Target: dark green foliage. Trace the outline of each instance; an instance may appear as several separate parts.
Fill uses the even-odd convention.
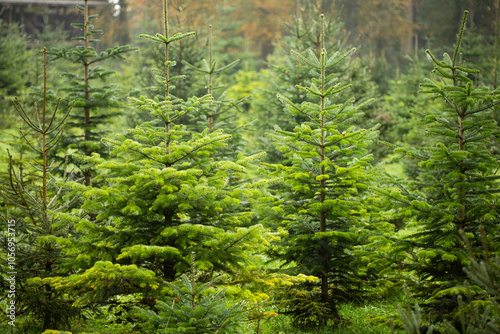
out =
[[[106,108],[117,105],[116,94],[116,87],[105,83],[107,78],[114,73],[96,65],[108,59],[122,59],[124,54],[136,49],[127,46],[117,46],[98,53],[91,45],[100,42],[95,37],[103,32],[95,29],[92,23],[99,15],[89,15],[87,0],[83,6],[77,6],[84,14],[82,23],[72,23],[72,27],[79,29],[83,32],[83,36],[72,38],[80,44],[69,49],[63,48],[52,48],[49,53],[53,56],[52,60],[64,59],[80,67],[77,73],[73,72],[62,73],[66,80],[66,84],[64,89],[67,93],[66,102],[74,101],[75,111],[68,122],[68,126],[73,128],[70,135],[61,143],[64,148],[77,148],[86,156],[90,156],[94,151],[102,154],[105,150],[100,140],[106,132],[104,126],[115,114],[109,112]],[[83,167],[79,161],[71,161],[82,169],[85,185],[90,186],[92,177],[91,172],[88,168]],[[77,115],[76,110],[81,110]]]
[[[34,83],[35,76],[33,69],[29,66],[32,56],[28,50],[27,40],[26,36],[21,33],[21,28],[18,24],[9,25],[0,19],[0,91],[3,95],[12,96],[20,93],[21,90]]]
[[[482,227],[481,234],[483,242],[484,254],[484,259],[480,261],[469,253],[470,265],[463,269],[473,285],[470,286],[466,281],[465,286],[465,290],[466,302],[463,301],[462,295],[458,296],[458,311],[453,320],[453,325],[449,322],[444,323],[446,330],[450,333],[456,334],[458,333],[487,334],[500,333],[500,308],[499,304],[500,292],[498,282],[500,278],[499,265],[500,263],[498,257],[491,259],[487,246],[488,242],[484,229]],[[479,287],[480,293],[472,293],[472,291],[476,291]],[[468,243],[467,237],[463,236],[467,245]]]
[[[307,292],[295,292],[288,304],[288,311],[294,316],[297,325],[310,325],[339,319],[337,303],[359,290],[352,249],[358,238],[355,228],[363,225],[361,221],[370,215],[361,195],[367,188],[371,156],[366,153],[376,137],[376,129],[358,129],[352,125],[353,119],[361,115],[360,109],[368,103],[354,104],[354,96],[339,103],[341,93],[350,87],[338,83],[336,75],[327,73],[327,69],[334,67],[347,58],[354,50],[342,53],[336,52],[330,57],[322,44],[319,56],[310,50],[307,55],[293,52],[316,75],[307,86],[297,85],[301,92],[305,93],[312,102],[295,103],[281,94],[277,97],[286,105],[286,111],[293,115],[299,115],[308,120],[288,132],[278,127],[270,135],[276,146],[284,155],[287,160],[287,165],[267,165],[275,170],[274,175],[282,177],[283,181],[275,194],[271,203],[266,203],[262,214],[272,227],[286,231],[281,240],[273,249],[272,256],[291,265],[289,272],[313,275],[321,278],[321,286],[302,286],[307,290],[311,290],[307,299],[301,301]],[[303,311],[310,305],[318,305],[312,309],[322,310],[319,314]]]
[[[101,172],[95,178],[101,187],[88,187],[75,182],[71,184],[84,201],[82,209],[92,216],[79,218],[66,216],[78,230],[86,233],[85,237],[74,241],[68,247],[68,253],[77,252],[82,254],[68,265],[86,270],[63,280],[55,280],[50,284],[71,293],[78,304],[91,304],[103,301],[114,295],[141,292],[146,304],[165,293],[159,288],[164,281],[173,281],[189,269],[191,252],[199,253],[196,265],[210,277],[221,271],[229,273],[242,269],[248,253],[266,244],[266,235],[261,225],[255,225],[249,202],[261,192],[244,181],[248,170],[254,169],[253,162],[262,155],[247,157],[239,155],[234,162],[213,158],[231,137],[219,130],[195,133],[176,123],[185,114],[195,112],[213,101],[211,96],[193,97],[186,101],[170,96],[173,81],[183,79],[169,74],[173,62],[167,58],[164,71],[165,95],[149,99],[143,97],[130,99],[132,106],[149,111],[154,121],[146,122],[122,134],[105,139],[111,151],[110,157],[105,159],[95,154],[85,160],[88,165]],[[167,23],[164,34],[143,36],[164,45],[167,56],[169,44],[191,35],[181,33],[169,36]],[[237,187],[231,186],[231,179],[243,180]],[[83,290],[86,294],[76,295],[78,290]],[[118,284],[124,280],[129,284]]]
[[[463,269],[473,285],[471,286],[467,281],[464,285],[465,288],[463,293],[466,297],[466,302],[463,301],[463,294],[457,297],[458,305],[458,309],[454,311],[452,321],[445,321],[438,326],[443,328],[446,333],[457,334],[489,334],[500,333],[500,308],[498,303],[500,294],[498,285],[499,275],[499,263],[498,258],[489,259],[486,236],[483,229],[481,229],[484,246],[484,260],[478,261],[469,253],[470,265]],[[421,333],[417,330],[421,328],[422,320],[419,306],[417,302],[413,311],[408,306],[406,310],[400,309],[401,319],[406,329],[412,333]],[[432,334],[433,325],[428,328]],[[459,286],[457,288],[461,289],[463,287]],[[471,293],[474,289],[476,293]],[[480,293],[477,292],[479,288]]]
[[[60,197],[61,187],[51,173],[51,162],[48,158],[49,153],[62,137],[64,122],[71,110],[71,106],[62,117],[58,117],[58,104],[52,112],[48,111],[45,60],[44,62],[44,78],[43,101],[41,106],[36,105],[33,112],[26,110],[17,99],[13,101],[15,109],[25,124],[35,134],[32,138],[26,131],[20,131],[21,136],[35,156],[30,162],[34,169],[22,161],[18,170],[9,152],[9,161],[8,180],[0,186],[0,194],[7,205],[7,210],[2,217],[2,222],[15,222],[0,240],[2,248],[2,272],[18,272],[15,276],[16,292],[16,308],[18,313],[32,315],[43,324],[43,329],[68,327],[70,319],[80,315],[80,310],[67,301],[64,295],[41,281],[45,279],[67,274],[62,267],[64,242],[73,230],[58,217],[56,212],[65,209]],[[8,266],[6,253],[8,242],[14,240],[14,245],[15,261],[14,268]],[[8,290],[8,284],[4,276],[1,285],[4,290]]]
[[[155,332],[162,333],[183,333],[200,334],[225,333],[229,334],[236,333],[239,326],[242,320],[242,305],[237,303],[232,306],[229,306],[230,301],[226,299],[225,295],[223,290],[215,290],[214,286],[220,279],[215,278],[205,282],[199,282],[195,273],[194,254],[193,254],[190,277],[183,273],[178,282],[166,284],[172,291],[172,296],[166,301],[158,300],[155,306],[158,312],[141,308],[137,308],[139,317],[147,319],[147,323],[143,327],[154,328]]]
[[[456,293],[455,286],[465,279],[462,267],[468,264],[468,254],[459,234],[462,229],[470,239],[474,255],[482,245],[478,236],[479,226],[484,226],[488,235],[496,235],[498,231],[498,215],[496,206],[498,182],[497,170],[498,162],[490,150],[492,143],[498,135],[498,128],[491,116],[491,108],[498,104],[499,92],[476,86],[467,76],[477,71],[459,66],[458,60],[460,44],[465,28],[465,14],[456,47],[452,55],[444,54],[444,60],[439,60],[428,50],[428,55],[435,65],[433,79],[427,79],[421,86],[421,93],[429,94],[432,98],[441,101],[433,107],[414,112],[422,117],[421,127],[426,135],[425,142],[428,146],[409,148],[396,148],[396,152],[411,158],[419,168],[418,177],[407,184],[397,183],[399,190],[392,191],[380,190],[397,209],[395,217],[416,222],[411,233],[397,242],[395,250],[406,250],[413,258],[410,268],[416,272],[431,304],[435,302],[436,311],[451,312],[454,302],[448,297]]]

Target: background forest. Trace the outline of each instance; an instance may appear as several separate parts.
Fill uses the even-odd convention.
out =
[[[178,0],[117,0],[100,7],[85,1],[63,10],[74,22],[59,21],[51,8],[34,6],[22,14],[34,21],[18,20],[21,11],[10,3],[0,7],[0,127],[1,307],[1,333],[434,333],[500,333],[499,142],[498,35],[500,0],[340,0],[224,1]]]

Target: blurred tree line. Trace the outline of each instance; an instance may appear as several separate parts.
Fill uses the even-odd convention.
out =
[[[340,12],[351,40],[369,49],[373,56],[384,55],[388,57],[413,53],[415,46],[440,48],[444,45],[451,45],[456,39],[456,25],[465,9],[469,10],[471,26],[476,27],[478,33],[490,36],[495,34],[495,14],[499,4],[494,0],[330,0],[321,1],[317,0],[316,5],[326,13],[331,7]],[[299,0],[237,0],[233,1],[221,0],[176,0],[171,2],[172,20],[181,26],[196,30],[204,30],[208,21],[213,22],[216,26],[224,22],[233,22],[232,26],[224,27],[224,35],[231,38],[244,37],[245,42],[233,47],[232,51],[250,50],[263,59],[273,51],[275,43],[283,36],[284,30],[283,23],[298,11],[305,11]],[[103,39],[103,43],[115,43],[126,44],[140,32],[157,29],[161,21],[159,5],[145,0],[120,0],[117,7],[108,7],[103,9],[107,14],[101,13],[102,25],[108,25],[107,31],[116,31]]]
[[[382,56],[392,63],[401,61],[401,55],[412,54],[417,47],[439,49],[446,45],[452,45],[456,38],[456,23],[465,9],[470,11],[470,21],[477,33],[486,36],[486,41],[492,43],[496,32],[495,26],[498,1],[493,0],[315,0],[318,11],[341,16],[352,44],[365,49],[370,56],[370,65],[374,66],[374,59],[378,56]],[[276,49],[276,44],[286,32],[284,25],[291,17],[306,10],[302,1],[296,0],[237,0],[233,1],[221,0],[176,0],[169,3],[172,23],[180,29],[190,29],[199,33],[206,31],[206,22],[211,22],[216,30],[221,30],[222,39],[231,41],[223,52],[229,52],[233,54],[250,51],[256,59],[264,59]],[[161,9],[159,3],[143,0],[115,0],[112,5],[98,7],[99,21],[95,23],[108,33],[102,37],[100,46],[103,50],[118,44],[135,44],[139,39],[139,33],[157,31],[161,24]],[[43,21],[52,31],[56,30],[57,21],[49,10],[36,16],[43,16]],[[10,7],[2,7],[4,22],[8,11]],[[41,33],[46,33],[47,28],[42,28]]]

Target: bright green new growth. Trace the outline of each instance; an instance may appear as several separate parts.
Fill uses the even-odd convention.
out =
[[[192,97],[187,102],[170,95],[172,77],[168,76],[172,61],[167,60],[164,73],[165,94],[151,99],[143,97],[130,99],[133,106],[150,112],[154,119],[115,137],[105,139],[112,149],[110,158],[105,159],[94,153],[87,161],[100,173],[94,177],[101,187],[89,187],[76,183],[70,184],[84,201],[82,209],[93,218],[67,216],[85,236],[68,245],[68,253],[78,252],[79,256],[66,266],[84,269],[66,279],[51,280],[50,284],[56,289],[67,292],[75,304],[85,306],[107,303],[113,296],[136,293],[142,293],[141,304],[151,306],[165,295],[164,285],[175,280],[190,269],[191,252],[198,254],[196,265],[208,280],[222,272],[231,275],[243,270],[249,254],[267,245],[266,234],[261,225],[254,224],[249,200],[260,194],[259,189],[243,182],[235,188],[230,185],[230,178],[243,179],[260,155],[248,157],[238,156],[236,161],[215,160],[214,156],[230,137],[220,130],[197,133],[175,123],[181,116],[196,110],[212,101],[212,96]],[[165,35],[145,36],[164,45],[167,53],[169,44],[192,34],[177,34],[170,38],[167,27]]]
[[[361,68],[361,57],[346,65],[354,50],[330,53],[331,45],[344,45],[343,25],[334,19],[330,27],[318,9],[329,1],[297,1],[297,20],[289,32],[295,38],[269,59],[274,73],[241,70],[242,78],[226,93],[220,93],[222,78],[231,81],[225,70],[235,68],[236,61],[218,67],[212,54],[212,33],[208,33],[208,59],[203,62],[172,47],[194,33],[173,33],[169,26],[167,0],[163,0],[165,32],[143,36],[147,43],[161,46],[163,68],[157,70],[160,95],[129,98],[129,113],[140,111],[142,123],[133,129],[122,129],[103,139],[95,121],[108,119],[107,107],[117,105],[111,85],[91,85],[112,73],[93,66],[103,59],[119,58],[127,47],[111,49],[99,55],[91,48],[93,30],[86,6],[82,7],[85,23],[74,26],[85,31],[78,48],[50,52],[56,58],[66,58],[81,66],[83,75],[67,74],[69,95],[83,112],[70,130],[63,122],[73,119],[65,100],[49,112],[52,95],[46,88],[46,75],[39,109],[30,112],[16,99],[14,104],[24,127],[19,138],[25,142],[18,160],[9,155],[4,175],[0,175],[0,208],[4,211],[3,222],[15,219],[18,246],[16,250],[18,331],[45,332],[69,331],[175,333],[298,332],[302,333],[389,332],[432,333],[499,333],[498,244],[498,129],[494,117],[500,108],[499,89],[492,92],[479,84],[480,76],[463,61],[465,16],[453,54],[441,58],[428,51],[429,62],[436,69],[419,88],[428,101],[413,96],[419,83],[416,57],[413,77],[406,81],[410,90],[401,89],[402,80],[373,108],[374,116],[366,109],[374,73]],[[279,151],[269,164],[257,165],[264,153],[242,156],[241,123],[228,122],[252,88],[273,86],[280,88],[275,104],[257,91],[261,109],[244,105],[246,114],[238,121],[258,115],[279,125],[268,136]],[[395,127],[393,138],[415,147],[402,147],[386,143],[411,161],[397,170],[402,180],[379,178],[371,153],[380,128],[367,125],[382,119],[380,110]],[[85,171],[85,183],[65,174],[77,143],[84,152],[75,172]],[[400,318],[393,323],[404,280],[421,304],[407,303],[400,311]],[[206,82],[198,77],[179,88],[187,68],[206,75]],[[0,244],[3,256],[13,247],[5,234]],[[199,82],[207,88],[197,97],[191,82]],[[132,65],[122,75],[139,80]],[[421,115],[421,132],[409,129]],[[418,109],[412,118],[403,110],[411,105]],[[298,48],[288,57],[281,52],[292,45]],[[177,68],[172,57],[190,59]],[[0,264],[5,273],[9,269],[6,257]],[[352,74],[352,86],[340,83]],[[9,289],[5,274],[0,285],[5,290]],[[142,64],[151,64],[151,58],[141,55]],[[372,298],[385,299],[379,308]],[[14,89],[23,89],[17,77]],[[384,211],[380,204],[385,200],[388,210]]]

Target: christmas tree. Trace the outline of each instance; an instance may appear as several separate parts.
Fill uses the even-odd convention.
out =
[[[166,301],[158,301],[156,307],[159,311],[158,313],[152,310],[137,308],[139,316],[148,320],[147,325],[157,330],[164,329],[165,333],[190,333],[195,334],[226,333],[228,334],[237,332],[241,322],[242,306],[239,302],[229,307],[230,301],[224,296],[224,290],[214,291],[214,286],[221,277],[214,278],[206,282],[201,283],[197,279],[195,261],[195,255],[193,252],[192,256],[191,271],[189,276],[184,273],[181,277],[180,284],[167,283],[168,287],[172,290],[172,296]]]
[[[337,308],[338,302],[360,288],[356,284],[356,274],[350,249],[358,239],[354,230],[369,213],[367,207],[363,202],[363,193],[368,187],[371,156],[367,152],[377,135],[376,128],[360,129],[352,125],[354,119],[362,115],[360,109],[371,101],[354,105],[354,97],[346,98],[343,102],[337,103],[350,86],[339,83],[335,74],[327,72],[349,57],[355,51],[335,52],[330,56],[324,46],[325,35],[322,29],[319,55],[310,49],[306,55],[293,51],[296,57],[316,75],[307,86],[297,85],[298,89],[307,95],[308,101],[296,103],[282,95],[277,94],[290,115],[299,115],[307,120],[288,131],[277,127],[270,135],[276,146],[285,156],[287,164],[267,165],[275,170],[274,175],[283,177],[283,182],[267,200],[272,199],[272,203],[265,202],[263,214],[272,227],[286,231],[283,239],[273,248],[272,257],[282,260],[291,266],[288,272],[312,275],[320,278],[320,287],[304,283],[299,290],[293,288],[287,298],[286,308],[293,316],[297,325],[309,326],[340,319]],[[321,27],[325,27],[321,14]]]
[[[63,74],[67,79],[67,84],[65,90],[69,94],[64,102],[75,101],[74,105],[75,109],[66,126],[74,128],[62,143],[64,148],[78,148],[85,156],[89,156],[94,152],[103,153],[104,149],[100,141],[106,130],[99,126],[111,121],[111,118],[118,114],[109,112],[109,106],[117,106],[116,87],[108,84],[98,84],[93,82],[103,82],[114,73],[97,65],[108,59],[122,58],[124,54],[136,49],[126,46],[117,46],[98,53],[91,45],[100,42],[95,37],[103,31],[94,29],[92,22],[97,19],[99,15],[89,15],[88,0],[84,1],[84,6],[76,5],[83,13],[83,23],[73,23],[72,27],[79,29],[83,32],[83,36],[72,39],[81,43],[69,49],[63,48],[53,48],[48,53],[53,55],[52,60],[64,59],[81,66],[80,74],[67,72]],[[92,171],[82,163],[78,161],[73,162],[82,169],[85,185],[91,186]],[[77,110],[82,112],[76,115]]]
[[[428,56],[435,66],[432,76],[420,85],[420,93],[429,95],[432,107],[413,112],[421,117],[421,127],[426,136],[423,147],[396,147],[395,152],[410,158],[414,165],[418,164],[416,178],[407,183],[393,179],[396,190],[379,189],[395,209],[395,218],[408,222],[409,234],[398,241],[395,246],[396,251],[403,250],[409,254],[409,268],[419,275],[422,290],[428,295],[430,304],[437,303],[436,309],[448,313],[457,305],[452,295],[463,290],[462,283],[466,276],[461,269],[469,263],[467,251],[459,232],[464,231],[470,240],[473,254],[477,254],[482,244],[478,227],[483,226],[488,235],[498,235],[498,216],[496,204],[498,189],[498,161],[490,150],[498,135],[498,127],[490,111],[500,103],[498,99],[499,93],[475,84],[471,77],[478,71],[460,66],[460,50],[468,12],[465,12],[455,48],[451,55],[445,53],[441,61],[428,49]]]
[[[72,105],[61,116],[59,112],[60,98],[52,112],[48,101],[46,57],[46,48],[44,50],[43,100],[41,106],[35,105],[34,111],[27,110],[18,99],[13,100],[14,108],[33,135],[20,129],[20,134],[31,152],[27,155],[32,167],[24,161],[15,162],[9,151],[9,162],[8,179],[0,185],[0,194],[7,205],[5,214],[1,217],[8,227],[5,235],[0,241],[3,256],[2,271],[9,274],[12,281],[2,280],[2,287],[8,291],[7,286],[14,286],[15,302],[17,314],[33,315],[39,323],[31,324],[32,329],[41,324],[42,329],[66,328],[70,319],[80,315],[80,310],[67,302],[64,294],[53,288],[42,279],[67,276],[68,272],[63,268],[64,256],[64,244],[72,236],[73,230],[71,225],[60,219],[57,212],[65,209],[68,202],[64,203],[60,181],[52,172],[53,161],[48,156],[62,138],[64,127],[64,121],[68,118]],[[9,257],[3,252],[9,249]]]
[[[171,76],[170,71],[175,62],[170,59],[169,45],[194,33],[178,33],[171,35],[168,22],[168,4],[164,1],[164,34],[142,36],[164,46],[165,68],[155,71],[163,76],[163,94],[152,99],[144,97],[130,99],[132,107],[150,112],[154,119],[124,133],[104,139],[111,147],[111,158],[104,159],[95,153],[85,161],[101,172],[95,178],[103,187],[88,187],[75,182],[71,184],[84,201],[82,209],[94,218],[66,216],[86,235],[68,246],[68,252],[77,252],[82,255],[66,264],[71,267],[80,268],[81,272],[64,279],[52,280],[50,284],[68,293],[78,305],[91,305],[108,302],[112,296],[131,293],[141,293],[145,304],[153,307],[155,299],[166,292],[161,288],[164,282],[171,282],[190,269],[191,252],[198,254],[195,266],[209,278],[219,272],[232,273],[243,267],[247,253],[268,243],[262,226],[254,224],[249,200],[260,193],[258,188],[243,184],[236,187],[230,185],[230,178],[243,179],[261,154],[249,157],[238,156],[236,162],[214,158],[217,152],[231,137],[220,130],[193,132],[176,123],[183,116],[211,103],[212,96],[193,97],[185,101],[172,96],[175,81],[182,80],[182,76]]]

